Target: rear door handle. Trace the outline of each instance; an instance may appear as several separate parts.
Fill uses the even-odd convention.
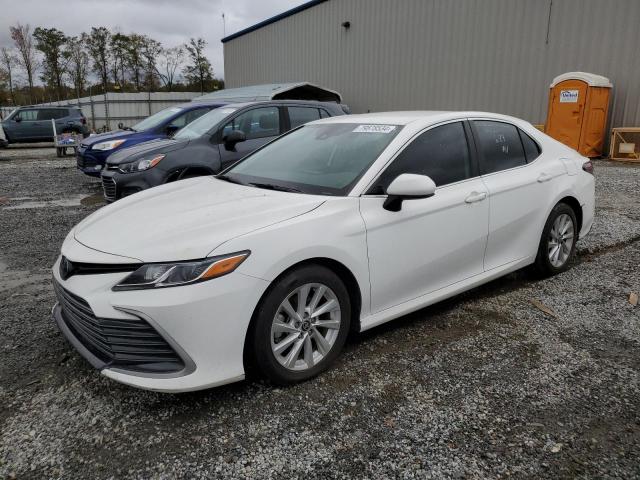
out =
[[[472,203],[481,201],[485,199],[488,193],[484,192],[477,192],[473,191],[469,196],[465,198],[465,202],[468,203]]]
[[[537,179],[537,181],[541,183],[546,182],[552,179],[553,177],[553,176],[544,172],[542,173],[541,173]]]

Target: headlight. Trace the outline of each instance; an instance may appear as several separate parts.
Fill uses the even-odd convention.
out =
[[[154,157],[146,159],[138,160],[134,162],[119,165],[119,170],[124,173],[130,173],[147,170],[153,167],[159,163],[165,156],[163,153]]]
[[[169,263],[157,263],[144,265],[128,276],[121,282],[112,288],[116,291],[125,290],[150,289],[186,285],[214,279],[232,272],[250,255],[250,250],[221,256],[211,257],[203,260]]]
[[[111,150],[116,148],[125,142],[125,140],[112,140],[114,141],[110,141],[94,144],[92,147],[93,150],[106,151]]]

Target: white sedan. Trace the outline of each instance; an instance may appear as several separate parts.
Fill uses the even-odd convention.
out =
[[[511,117],[475,112],[400,112],[337,117],[313,122],[278,138],[219,175],[176,182],[142,192],[96,211],[69,232],[53,270],[57,299],[52,315],[65,336],[86,359],[108,377],[133,386],[159,391],[190,391],[241,380],[250,366],[276,384],[287,384],[305,380],[328,368],[340,353],[349,331],[364,331],[529,265],[550,276],[568,268],[577,240],[590,230],[594,214],[594,178],[589,160],[535,129],[531,124]]]

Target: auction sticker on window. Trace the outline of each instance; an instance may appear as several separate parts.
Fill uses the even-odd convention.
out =
[[[354,133],[383,133],[387,134],[393,132],[397,127],[393,125],[385,125],[371,124],[369,125],[360,125],[353,130]]]

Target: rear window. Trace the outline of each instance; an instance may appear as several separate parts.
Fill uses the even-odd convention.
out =
[[[527,163],[523,147],[517,127],[507,123],[496,121],[490,121],[478,120],[473,122],[475,128],[475,132],[478,149],[480,156],[480,165],[482,174],[488,174],[524,165]]]
[[[527,162],[529,163],[536,159],[541,153],[540,149],[537,143],[527,134],[523,131],[519,130],[520,135],[523,145]]]
[[[38,110],[37,119],[40,120],[46,120],[57,119],[62,118],[67,116],[68,109],[49,109],[45,108]]]
[[[292,129],[309,122],[320,119],[320,113],[317,108],[303,107],[288,107],[290,122]]]

